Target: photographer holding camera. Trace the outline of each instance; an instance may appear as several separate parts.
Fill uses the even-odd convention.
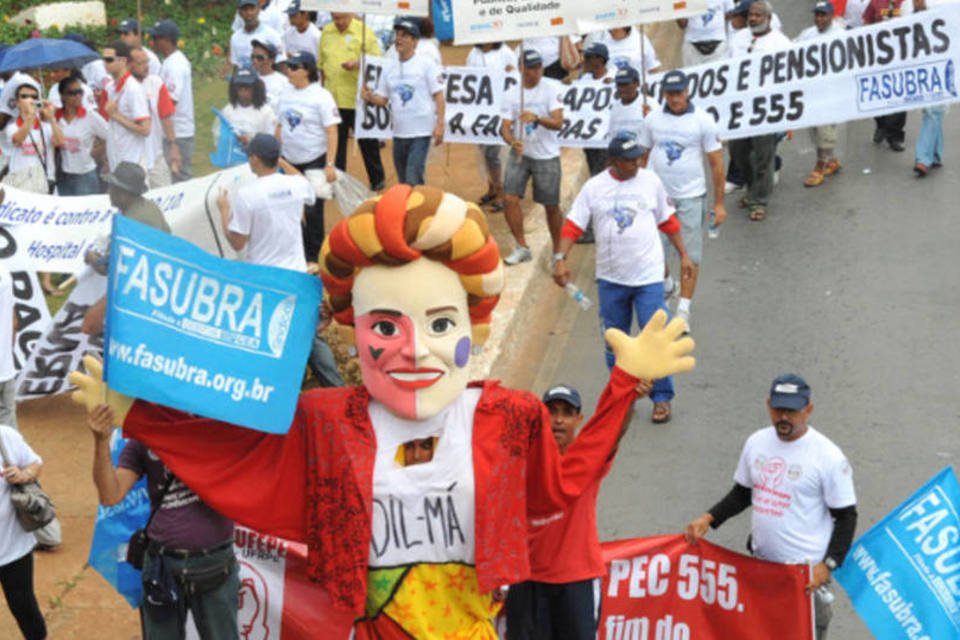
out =
[[[63,135],[54,115],[54,107],[50,102],[41,100],[39,85],[23,81],[16,89],[16,118],[9,119],[3,131],[7,149],[11,152],[7,174],[2,182],[22,190],[38,193],[50,193],[56,177],[55,171],[54,148],[63,144]]]
[[[142,563],[144,598],[140,608],[144,639],[150,640],[178,640],[183,636],[187,613],[191,611],[201,640],[236,639],[239,634],[237,618],[239,591],[239,574],[233,547],[233,523],[212,510],[166,468],[157,456],[139,441],[130,439],[121,452],[118,467],[114,467],[111,460],[110,441],[115,421],[113,411],[106,405],[101,405],[87,419],[95,441],[93,476],[101,505],[110,506],[121,502],[141,476],[146,475],[152,510],[146,529],[136,532],[130,541],[127,561],[134,565]]]

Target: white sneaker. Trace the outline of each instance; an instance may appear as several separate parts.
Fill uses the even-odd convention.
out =
[[[726,181],[724,187],[724,193],[727,194],[733,193],[733,192],[743,188],[743,185],[739,185],[730,181]]]
[[[687,334],[691,333],[690,320],[690,311],[678,310],[676,313],[676,317],[680,318],[685,323],[685,329],[684,333]]]
[[[778,170],[774,172],[773,183],[774,185],[778,185],[780,180],[780,171]]]
[[[532,260],[532,251],[527,247],[517,245],[513,252],[504,259],[504,263],[509,266],[515,265]]]

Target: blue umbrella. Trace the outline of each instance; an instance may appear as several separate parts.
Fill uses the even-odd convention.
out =
[[[39,68],[50,69],[79,67],[86,63],[99,58],[99,54],[82,44],[70,40],[42,38],[30,38],[7,48],[0,55],[0,72]]]

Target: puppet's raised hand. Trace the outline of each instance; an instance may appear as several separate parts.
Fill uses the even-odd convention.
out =
[[[102,364],[97,358],[88,355],[83,357],[83,363],[88,373],[84,374],[79,371],[69,372],[68,380],[79,388],[71,394],[72,400],[76,403],[84,406],[89,414],[99,405],[106,404],[112,408],[118,425],[122,425],[135,399],[123,394],[110,390],[103,380],[102,371]]]
[[[681,337],[685,329],[685,324],[681,319],[675,318],[667,325],[666,314],[663,310],[658,310],[651,318],[641,332],[636,337],[630,337],[617,329],[608,329],[605,333],[605,338],[615,355],[615,362],[617,366],[633,376],[641,379],[652,380],[691,370],[695,365],[695,359],[690,354],[695,346],[691,337]]]

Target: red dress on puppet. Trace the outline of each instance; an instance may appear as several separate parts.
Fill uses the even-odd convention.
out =
[[[256,432],[137,400],[124,423],[126,435],[146,443],[204,502],[226,516],[254,530],[309,544],[308,574],[328,590],[334,602],[359,614],[364,610],[371,535],[374,463],[377,445],[368,412],[370,396],[363,387],[312,390],[302,395],[289,433],[281,436]],[[495,380],[470,384],[483,390],[474,415],[472,436],[475,488],[475,553],[477,580],[483,592],[530,578],[527,542],[527,519],[548,517],[557,513],[599,478],[615,448],[635,395],[636,379],[615,366],[595,412],[562,459],[552,434],[549,412],[532,393],[502,388]]]

